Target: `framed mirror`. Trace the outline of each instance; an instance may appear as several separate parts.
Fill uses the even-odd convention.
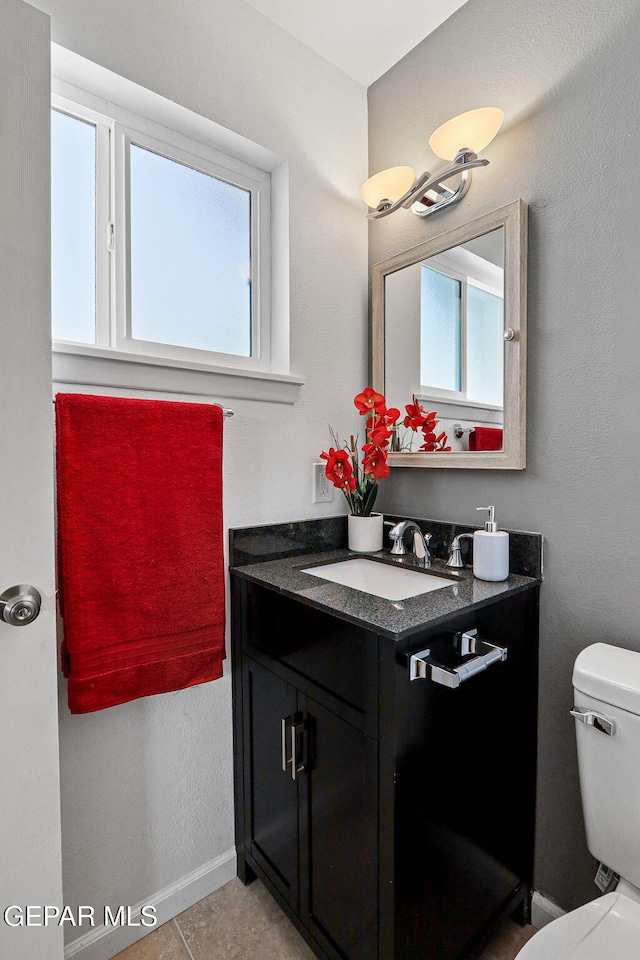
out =
[[[527,207],[523,201],[517,201],[374,265],[372,273],[372,346],[373,388],[386,396],[387,406],[399,408],[401,413],[388,462],[392,466],[504,469],[524,469],[526,460],[526,301]],[[404,428],[405,407],[415,402],[418,408],[412,424]]]

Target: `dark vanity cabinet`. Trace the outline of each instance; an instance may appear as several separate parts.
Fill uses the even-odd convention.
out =
[[[236,663],[239,695],[236,700],[238,757],[237,806],[238,850],[246,854],[243,869],[252,868],[305,927],[327,956],[369,960],[377,955],[377,782],[378,760],[374,697],[365,675],[375,669],[375,638],[355,627],[253,585],[241,583],[241,647]],[[362,672],[352,684],[354,672]]]
[[[538,590],[536,585],[454,614],[399,639],[358,625],[232,572],[236,829],[239,876],[246,882],[259,876],[320,958],[327,960],[458,960],[474,956],[501,918],[518,911],[522,920],[527,918],[532,878],[534,816]],[[460,654],[461,636],[474,630],[487,642],[507,649],[507,657],[452,689],[429,678],[411,679],[411,655],[424,652],[446,672],[471,659]]]

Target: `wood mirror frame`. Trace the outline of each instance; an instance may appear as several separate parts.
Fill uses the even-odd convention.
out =
[[[390,466],[483,469],[524,469],[526,464],[526,326],[527,206],[522,200],[518,200],[374,265],[372,269],[372,385],[376,391],[385,394],[385,283],[386,277],[408,266],[421,262],[500,228],[504,229],[504,328],[513,330],[513,338],[504,341],[503,446],[501,451],[395,452],[389,453],[388,462]],[[409,395],[405,402],[412,402]]]

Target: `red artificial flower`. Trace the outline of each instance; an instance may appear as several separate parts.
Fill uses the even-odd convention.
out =
[[[421,404],[418,401],[414,394],[412,397],[412,403],[405,406],[407,412],[407,416],[405,416],[403,423],[406,428],[410,428],[415,431],[422,426],[426,419],[425,411]]]
[[[325,470],[325,475],[334,485],[340,489],[346,488],[355,489],[355,482],[351,460],[348,451],[341,449],[336,450],[331,447],[328,453],[322,452],[319,457],[328,461]]]
[[[396,422],[400,416],[400,411],[396,408],[387,409],[385,397],[371,387],[367,387],[354,398],[354,405],[365,419],[365,442],[362,447],[362,457],[357,453],[355,436],[350,437],[350,443],[335,450],[332,446],[328,452],[321,452],[320,457],[326,461],[325,474],[334,486],[342,490],[353,515],[364,516],[370,513],[376,496],[378,480],[388,476],[390,472],[387,462],[390,440],[396,429]],[[331,431],[333,442],[341,444],[336,434]]]
[[[329,447],[329,452],[324,451],[320,453],[320,459],[324,459],[328,461],[335,459],[337,451],[333,447]]]
[[[436,412],[429,412],[424,415],[422,426],[419,428],[422,430],[425,440],[432,439],[426,434],[434,433],[437,421],[437,416]]]
[[[387,445],[392,431],[386,428],[385,426],[376,424],[373,429],[368,432],[368,443],[362,446],[366,453],[368,449],[374,447],[381,448]]]
[[[396,408],[390,408],[388,409],[384,409],[377,411],[377,415],[374,424],[374,428],[379,426],[392,427],[400,416],[400,411]]]
[[[363,391],[354,398],[354,404],[362,416],[368,414],[372,411],[378,412],[386,409],[386,405],[384,396],[376,392],[370,387],[366,387]]]
[[[437,451],[440,452],[451,452],[451,446],[445,446],[447,439],[447,434],[443,431],[437,436],[432,433],[425,435],[425,442],[419,449],[431,452]]]
[[[355,491],[357,485],[355,477],[352,475],[345,476],[340,480],[336,479],[333,484],[337,489],[341,489],[345,493]]]
[[[390,469],[386,462],[387,458],[387,452],[379,448],[375,448],[363,458],[362,464],[364,473],[372,476],[377,479],[383,479],[389,475]]]

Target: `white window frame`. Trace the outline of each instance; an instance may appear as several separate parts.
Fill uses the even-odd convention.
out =
[[[442,400],[461,405],[485,410],[502,411],[503,406],[477,402],[467,397],[467,299],[466,288],[470,285],[492,294],[504,300],[504,272],[501,268],[466,250],[459,249],[434,256],[420,266],[433,269],[461,283],[461,352],[460,356],[461,370],[461,387],[459,391],[436,387],[420,383],[419,400]]]
[[[108,114],[100,114],[85,103],[76,103],[53,93],[52,107],[73,117],[94,124],[97,131],[96,174],[96,347],[131,354],[266,371],[271,368],[270,345],[270,265],[269,248],[270,226],[270,178],[269,173],[227,157],[223,166],[215,152],[201,144],[185,145],[185,138],[166,128],[140,117],[135,125],[120,122],[114,115],[122,112],[117,108],[109,109]],[[131,331],[130,210],[129,202],[130,190],[129,149],[133,144],[247,191],[250,196],[251,224],[252,302],[251,333],[252,355],[248,357],[135,339]],[[80,344],[84,350],[91,350],[93,345]]]
[[[110,180],[106,188],[98,170],[99,190],[96,200],[97,284],[96,298],[97,338],[96,346],[67,341],[53,341],[54,384],[247,398],[287,403],[295,402],[303,378],[289,373],[289,297],[288,164],[285,158],[193,112],[52,43],[52,107],[95,125],[98,132],[96,166],[110,165]],[[248,357],[134,340],[129,334],[129,284],[125,280],[129,235],[122,200],[117,204],[118,181],[127,185],[127,140],[251,192],[252,255],[253,357]],[[113,251],[107,250],[113,222]]]

